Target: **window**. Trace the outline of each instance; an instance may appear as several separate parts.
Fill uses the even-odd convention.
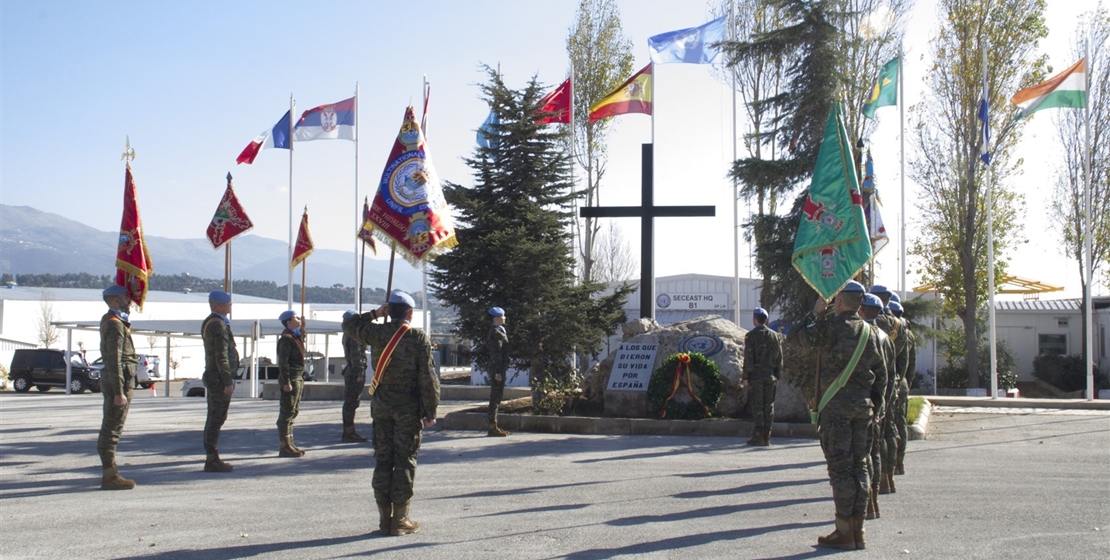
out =
[[[1040,354],[1067,355],[1067,335],[1061,334],[1040,334],[1038,349]]]

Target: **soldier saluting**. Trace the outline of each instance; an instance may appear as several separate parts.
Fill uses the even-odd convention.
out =
[[[342,409],[342,416],[343,430],[341,438],[342,442],[364,442],[368,439],[356,432],[354,420],[356,409],[360,406],[361,396],[364,387],[367,364],[366,353],[367,345],[358,341],[344,332],[342,336],[342,342],[346,364],[342,373],[345,384],[344,401]],[[357,311],[351,310],[344,313],[343,317],[344,321],[356,315]]]

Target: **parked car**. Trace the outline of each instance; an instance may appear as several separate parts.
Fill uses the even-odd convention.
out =
[[[233,377],[235,383],[234,398],[241,398],[250,397],[251,377],[249,373],[250,359],[244,359]],[[279,366],[273,364],[267,359],[261,359],[259,366],[261,373],[258,389],[257,397],[262,398],[262,382],[276,382],[279,378]],[[206,397],[206,389],[201,379],[194,379],[185,382],[182,387],[182,397]],[[310,380],[310,373],[307,369],[303,377],[306,381]],[[312,369],[310,364],[308,369]]]
[[[160,357],[153,355],[138,354],[138,366],[136,370],[136,375],[134,379],[134,388],[141,388],[146,389],[150,388],[153,384],[162,380],[159,369],[160,363]],[[102,357],[97,359],[89,366],[102,371],[104,365]]]
[[[10,370],[13,388],[18,392],[28,392],[33,386],[43,393],[55,387],[66,388],[66,351],[46,348],[44,349],[17,349],[14,354]],[[70,389],[72,393],[82,393],[88,390],[100,392],[100,371],[89,366],[82,355],[76,352],[68,354],[71,366]]]

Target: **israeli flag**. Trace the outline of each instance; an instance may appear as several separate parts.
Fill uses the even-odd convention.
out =
[[[724,27],[725,17],[723,16],[701,26],[668,32],[653,36],[648,39],[652,62],[656,64],[677,63],[706,64],[712,64],[720,53],[720,48],[713,45],[722,41],[724,37]]]

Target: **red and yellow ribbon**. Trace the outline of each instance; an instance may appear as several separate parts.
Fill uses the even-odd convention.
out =
[[[660,419],[664,418],[666,413],[666,406],[673,398],[682,385],[683,377],[685,377],[685,384],[687,391],[696,403],[700,404],[707,417],[709,414],[709,410],[702,402],[696,394],[692,387],[690,372],[690,365],[691,358],[688,353],[680,353],[676,355],[678,362],[672,382],[672,387],[670,392],[664,400],[660,410]]]

